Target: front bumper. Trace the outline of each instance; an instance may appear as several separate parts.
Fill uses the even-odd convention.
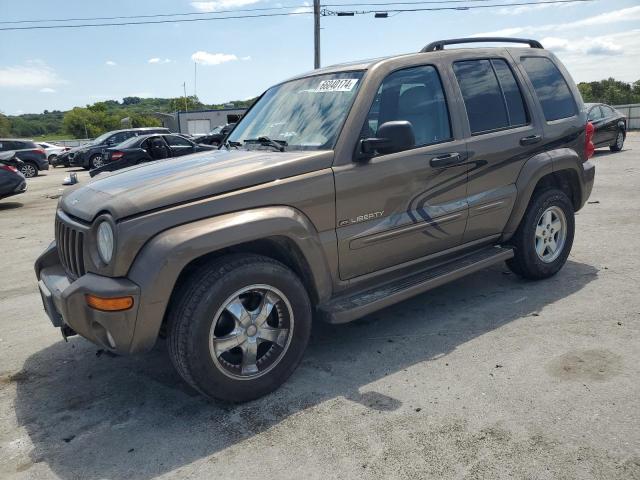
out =
[[[35,268],[44,308],[54,326],[59,327],[66,325],[82,336],[105,349],[121,354],[131,353],[130,348],[134,334],[140,296],[140,288],[133,282],[125,278],[114,278],[88,273],[74,280],[69,277],[59,259],[56,245],[54,241],[36,261]],[[96,310],[88,306],[84,296],[88,294],[104,297],[132,296],[134,300],[134,306],[126,311],[108,312]]]

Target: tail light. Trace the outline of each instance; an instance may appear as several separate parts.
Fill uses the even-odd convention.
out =
[[[41,149],[37,149],[33,150],[37,153],[40,153],[44,155],[46,155],[46,154],[45,150],[40,148]]]
[[[120,159],[124,154],[124,152],[116,151],[117,152],[112,152],[110,157],[112,161],[115,161]]]
[[[6,170],[7,171],[14,172],[14,173],[18,171],[16,167],[9,165],[0,164],[0,169]]]
[[[594,155],[595,147],[593,143],[594,128],[591,122],[587,122],[585,129],[585,156],[587,160]]]

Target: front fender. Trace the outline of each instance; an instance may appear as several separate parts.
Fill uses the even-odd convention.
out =
[[[320,299],[328,298],[331,293],[332,284],[328,266],[317,230],[305,215],[293,208],[284,206],[273,206],[226,214],[197,221],[164,231],[150,240],[137,255],[128,277],[140,287],[140,303],[131,352],[144,351],[152,347],[158,335],[169,300],[179,275],[190,262],[204,255],[239,244],[275,236],[284,237],[295,243],[310,267],[311,279]]]

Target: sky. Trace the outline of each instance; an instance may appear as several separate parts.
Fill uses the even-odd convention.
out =
[[[183,81],[189,95],[196,93],[204,103],[218,103],[254,97],[273,84],[313,68],[313,18],[306,15],[167,24],[48,30],[0,31],[0,111],[8,115],[67,109],[109,99],[121,100],[125,96],[156,97],[175,97],[183,95]],[[630,82],[640,79],[640,0],[597,0],[592,2],[549,5],[515,6],[474,10],[401,13],[385,19],[375,19],[372,14],[352,17],[322,17],[321,44],[322,65],[417,51],[432,40],[484,34],[535,38],[557,54],[567,67],[576,82],[598,80],[609,77]],[[203,1],[175,0],[0,0],[0,21],[185,13],[296,5],[298,13],[309,11],[305,0],[225,0]],[[382,0],[323,0],[329,5]],[[518,0],[491,0],[477,3],[515,4]],[[368,9],[373,7],[331,7],[335,9]],[[0,27],[16,26],[0,22]]]

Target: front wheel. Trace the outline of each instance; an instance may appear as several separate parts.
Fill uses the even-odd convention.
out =
[[[291,375],[300,362],[307,345],[311,329],[311,308],[308,294],[297,276],[285,266],[271,259],[255,255],[230,255],[222,258],[193,272],[180,288],[170,310],[168,320],[168,350],[174,366],[187,383],[208,397],[235,402],[243,402],[260,397],[276,389]]]
[[[540,279],[547,278],[557,273],[565,263],[569,255],[573,243],[575,228],[574,211],[572,203],[564,192],[556,189],[548,189],[535,193],[512,240],[515,251],[515,257],[506,262],[510,269],[515,273],[525,278],[532,279]]]
[[[610,146],[610,150],[614,152],[618,152],[622,150],[623,148],[625,137],[623,130],[619,130],[616,136],[616,139],[614,144]]]
[[[103,160],[102,155],[98,154],[94,155],[90,158],[90,168],[93,169],[98,168],[104,165],[104,161]]]

